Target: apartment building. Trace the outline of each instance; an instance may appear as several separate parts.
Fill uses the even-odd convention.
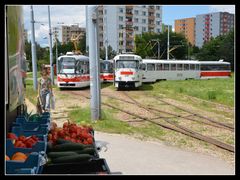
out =
[[[212,13],[199,15],[196,16],[196,35],[195,39],[196,43],[196,46],[201,47],[204,43],[209,41],[211,38],[212,37],[216,37],[220,35],[223,35],[230,31],[230,30],[234,28],[234,14],[233,14],[226,12],[214,12],[216,13]]]
[[[144,32],[153,32],[158,33],[162,31],[162,7],[158,5],[99,5],[98,8],[98,18],[99,40],[100,48],[103,48],[109,45],[118,53],[123,52],[130,52],[134,51],[134,36],[137,34],[141,34]],[[88,31],[86,35],[87,37],[87,47],[88,45]]]
[[[78,25],[73,25],[69,26],[63,25],[65,26],[55,27],[53,29],[53,33],[58,39],[62,44],[65,44],[71,41],[71,40],[72,35],[75,39],[78,35],[80,35],[79,40],[83,37],[86,32],[86,29],[84,28],[79,27]]]
[[[182,33],[191,45],[195,45],[195,18],[193,17],[191,18],[187,18],[175,20],[174,26],[175,28],[175,32],[178,33]]]

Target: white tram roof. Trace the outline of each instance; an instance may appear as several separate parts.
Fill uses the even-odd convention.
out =
[[[196,60],[164,60],[148,59],[143,59],[143,63],[156,63],[171,64],[200,64],[200,62]]]
[[[230,62],[218,61],[199,61],[201,65],[202,64],[230,64]]]
[[[57,59],[60,60],[60,58],[65,57],[71,57],[76,59],[77,60],[89,60],[89,57],[82,55],[65,55],[61,56]]]
[[[130,54],[120,54],[115,56],[113,60],[121,59],[121,57],[134,57],[134,61],[135,60],[142,60],[141,56],[129,53]],[[133,60],[133,59],[123,59],[126,60]]]

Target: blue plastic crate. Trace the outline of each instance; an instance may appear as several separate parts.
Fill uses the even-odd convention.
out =
[[[33,123],[44,124],[48,125],[46,124],[50,124],[50,118],[48,117],[42,117],[38,119],[40,120],[33,122],[35,121],[29,121],[24,117],[17,117],[16,120],[17,123]]]
[[[35,145],[34,144],[32,148],[24,148],[14,147],[14,144],[13,144],[11,139],[7,139],[6,142],[6,151],[9,152],[7,151],[12,150],[10,151],[14,153],[17,152],[29,153],[34,152],[44,152],[46,153],[47,146],[47,142],[45,141],[38,141]]]
[[[37,129],[39,130],[26,130],[19,124],[17,125],[16,123],[15,126],[12,127],[12,133],[16,134],[18,136],[22,135],[26,136],[37,135],[47,135],[49,130],[48,131],[48,127],[44,127],[40,126],[41,127]]]
[[[9,174],[24,174],[22,173],[31,174],[35,174],[39,173],[40,170],[42,170],[42,168],[40,168],[41,164],[41,155],[37,152],[32,152],[24,162],[19,161],[15,161],[11,160],[10,161],[6,161],[6,173]],[[7,150],[7,154],[10,158],[12,156],[9,154],[13,154],[13,151],[9,150],[8,152]]]
[[[32,123],[21,123],[14,122],[12,123],[12,127],[13,127],[17,126],[22,127],[23,130],[26,131],[39,131],[39,129],[44,128],[46,128],[49,132],[50,128],[50,124],[48,125],[44,124]]]

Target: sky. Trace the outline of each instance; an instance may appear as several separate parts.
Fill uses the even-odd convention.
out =
[[[226,11],[235,14],[235,5],[177,5],[163,5],[162,14],[164,24],[170,24],[174,29],[174,20],[184,18],[194,17],[199,14],[203,14],[213,12]],[[86,27],[85,20],[85,5],[50,5],[51,25],[52,27],[62,25],[58,23],[63,23],[66,25],[75,24],[79,24],[80,27]],[[34,20],[36,21],[35,26],[35,39],[37,43],[44,47],[48,46],[48,34],[49,30],[48,23],[48,9],[46,5],[33,5],[34,15]],[[23,5],[24,15],[24,25],[28,32],[28,39],[30,39],[31,32],[30,15],[30,5]]]

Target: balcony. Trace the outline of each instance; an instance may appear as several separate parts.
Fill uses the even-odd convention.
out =
[[[133,50],[134,46],[133,48],[133,45],[126,45],[126,50],[131,50],[129,51]]]
[[[134,39],[133,36],[127,36],[126,39],[126,41],[131,41],[131,43]]]
[[[155,28],[155,24],[148,24],[148,28]]]
[[[148,16],[148,19],[154,21],[155,20],[155,16],[153,14],[152,16]]]
[[[132,18],[133,17],[133,13],[129,11],[126,11],[126,17],[131,17]]]
[[[148,12],[154,13],[155,11],[154,7],[152,8],[151,9],[151,5],[148,9]]]
[[[126,32],[133,32],[133,28],[126,28]]]
[[[133,24],[133,22],[131,21],[126,21],[126,25],[132,26]]]
[[[132,10],[133,9],[133,5],[126,5],[126,10],[131,9]]]

